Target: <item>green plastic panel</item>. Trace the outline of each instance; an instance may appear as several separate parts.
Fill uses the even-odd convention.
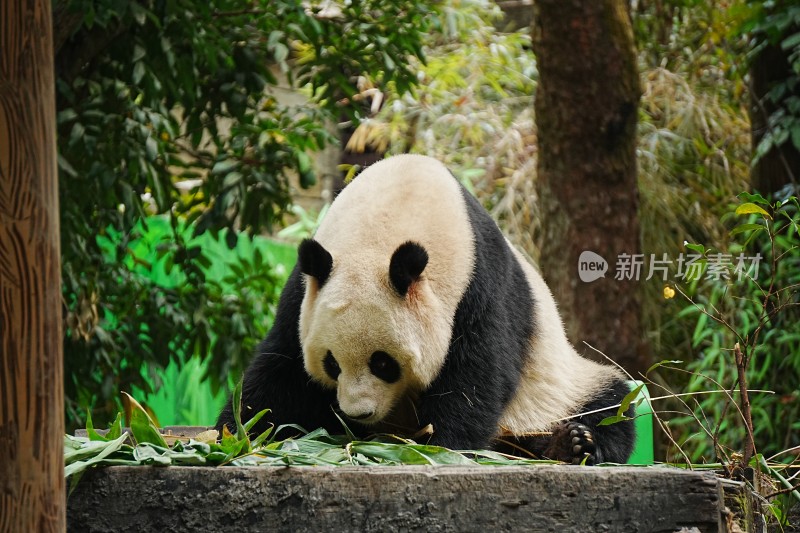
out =
[[[640,381],[629,381],[629,385],[632,391],[641,384],[642,387],[634,402],[635,406],[635,416],[636,440],[632,454],[627,463],[641,465],[650,465],[654,464],[653,421],[653,413],[648,388]]]

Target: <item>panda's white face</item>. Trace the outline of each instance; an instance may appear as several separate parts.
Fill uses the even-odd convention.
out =
[[[422,388],[419,378],[413,370],[422,356],[418,342],[419,334],[413,330],[416,320],[406,308],[381,301],[399,297],[386,290],[377,290],[369,296],[346,294],[338,290],[336,280],[332,280],[318,298],[307,298],[309,305],[304,310],[301,332],[306,370],[312,378],[327,387],[336,389],[339,408],[346,417],[366,425],[374,424],[386,419],[401,398]]]

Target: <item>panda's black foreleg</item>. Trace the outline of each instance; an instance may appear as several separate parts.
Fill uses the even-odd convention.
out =
[[[343,429],[332,411],[332,406],[336,405],[335,391],[325,390],[310,379],[304,368],[302,351],[298,334],[299,315],[304,292],[300,272],[296,267],[284,287],[278,307],[275,321],[266,339],[259,345],[255,358],[244,374],[242,390],[241,417],[243,423],[263,409],[271,410],[250,430],[253,436],[269,429],[270,425],[295,424],[309,431],[322,427],[334,433],[344,433]],[[215,424],[219,431],[225,424],[232,433],[236,432],[231,399],[229,399]],[[278,438],[286,438],[296,434],[296,430],[286,429],[279,434]]]
[[[418,414],[420,425],[432,424],[433,433],[430,443],[458,450],[471,450],[486,449],[493,438],[505,405],[511,396],[518,382],[518,369],[512,364],[508,364],[493,356],[491,336],[472,331],[458,337],[451,347],[451,351],[437,379],[421,397],[418,408]]]
[[[432,425],[433,433],[428,443],[456,450],[478,450],[487,448],[496,428],[502,410],[500,405],[491,398],[487,398],[482,394],[477,393],[478,389],[467,386],[462,382],[433,388],[426,393],[418,407],[418,417],[422,426]]]

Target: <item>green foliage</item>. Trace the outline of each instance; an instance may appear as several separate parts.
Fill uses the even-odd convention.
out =
[[[744,0],[731,0],[723,5],[705,0],[635,0],[633,16],[633,26],[643,71],[661,67],[684,76],[692,86],[699,89],[712,90],[725,102],[735,102],[745,97],[747,89],[744,76],[747,72],[747,65],[740,59],[747,51],[748,39],[739,29],[744,22],[752,17],[753,8]]]
[[[150,411],[159,425],[173,425],[204,426],[215,419],[223,407],[233,383],[229,382],[227,387],[219,388],[215,393],[207,378],[209,363],[208,359],[203,360],[198,356],[171,361],[164,369],[148,368],[145,377],[150,387],[150,393],[147,394],[136,387],[132,388],[132,394],[140,398]]]
[[[659,258],[665,253],[674,259],[680,252],[683,241],[702,242],[716,249],[727,249],[729,238],[728,231],[722,219],[736,193],[747,188],[749,183],[750,133],[746,110],[727,101],[716,91],[692,81],[691,73],[675,72],[659,67],[642,73],[643,92],[639,116],[637,152],[642,248],[646,256],[654,255]],[[691,330],[675,317],[674,307],[662,297],[663,279],[642,286],[644,320],[654,352],[665,358],[682,360],[690,349]]]
[[[757,270],[750,269],[745,276],[731,271],[728,278],[711,279],[687,289],[692,301],[680,314],[693,329],[692,346],[700,355],[686,367],[692,373],[687,390],[691,394],[713,389],[738,389],[738,371],[733,353],[734,345],[739,343],[747,368],[747,389],[773,391],[775,394],[750,393],[756,450],[764,456],[777,454],[797,443],[800,438],[800,264],[800,205],[795,197],[772,203],[757,195],[742,195],[744,202],[738,206],[732,220],[736,224],[730,234],[736,238],[730,250],[733,265],[739,253],[749,257],[761,257],[760,262],[747,261],[747,267],[757,264]],[[731,397],[723,394],[703,396],[692,402],[693,418],[677,418],[672,423],[680,435],[683,450],[696,462],[716,455],[729,463],[732,452],[742,449],[746,431],[740,410],[731,404]],[[697,427],[690,423],[694,417],[704,426],[707,438],[692,436]]]
[[[419,0],[372,0],[365,2],[318,2],[317,16],[308,18],[309,24],[295,27],[289,19],[286,29],[291,36],[298,55],[297,77],[311,85],[315,99],[328,108],[349,114],[353,118],[359,118],[358,107],[341,107],[343,103],[354,100],[360,92],[357,77],[366,76],[378,87],[393,86],[402,94],[418,83],[412,57],[423,60],[422,36],[429,26],[433,11],[426,2]],[[294,6],[304,5],[298,2]]]
[[[748,97],[747,74],[752,61],[768,46],[774,46],[785,52],[789,65],[785,76],[775,82],[765,97],[759,104],[765,113],[768,108],[767,126],[753,154],[753,163],[774,148],[782,146],[788,142],[800,150],[800,57],[800,7],[793,2],[768,0],[734,0],[723,6],[699,0],[637,0],[634,27],[643,52],[642,56],[648,68],[659,67],[682,73],[693,86],[712,89],[726,103],[746,101]]]
[[[532,54],[528,49],[530,39],[526,32],[503,34],[496,31],[492,23],[499,15],[497,5],[481,0],[444,4],[431,32],[426,36],[425,63],[415,63],[421,83],[407,93],[394,86],[378,122],[383,126],[368,123],[361,126],[365,129],[376,128],[373,138],[375,144],[383,144],[392,152],[418,151],[439,157],[448,164],[460,168],[468,168],[481,158],[491,155],[493,146],[502,136],[504,129],[513,125],[513,118],[530,107],[536,69]]]
[[[275,274],[261,257],[238,257],[231,266],[235,274],[227,281],[209,277],[215,259],[192,238],[206,232],[233,249],[240,240],[239,231],[255,235],[281,222],[289,202],[293,175],[304,188],[315,181],[310,153],[331,140],[324,121],[354,112],[341,105],[355,94],[357,76],[362,75],[406,89],[417,80],[407,65],[407,55],[420,55],[420,31],[425,29],[427,8],[423,1],[377,1],[317,4],[296,1],[200,0],[55,0],[58,126],[67,407],[69,425],[76,424],[83,406],[94,405],[98,419],[110,419],[116,411],[115,397],[119,389],[149,389],[140,372],[142,367],[162,368],[177,356],[212,355],[207,372],[215,389],[226,382],[229,374],[242,372],[257,339],[263,334],[277,295]],[[157,260],[137,250],[148,229],[141,221],[149,214],[168,214],[170,231],[155,243]],[[276,97],[284,78],[306,86],[317,99],[303,106],[284,106]],[[164,285],[153,280],[160,275],[177,276],[178,282]]]
[[[172,360],[183,363],[191,354],[210,355],[205,374],[213,392],[226,385],[230,372],[239,371],[248,361],[256,342],[265,334],[271,321],[279,289],[288,274],[274,247],[267,247],[263,239],[242,235],[233,240],[221,235],[216,239],[207,234],[192,238],[191,229],[172,226],[168,218],[149,217],[144,224],[136,225],[128,235],[109,232],[94,241],[100,250],[98,281],[105,301],[95,295],[90,303],[78,299],[66,318],[69,328],[65,346],[67,407],[73,421],[79,418],[79,411],[94,403],[99,420],[108,419],[117,411],[116,398],[119,390],[135,385],[146,394],[162,387],[160,370]],[[184,253],[189,253],[198,264],[192,269],[178,268],[177,264]],[[103,285],[99,274],[116,274],[116,282]],[[84,285],[88,278],[84,274],[70,281]],[[70,274],[70,265],[65,265],[65,273]]]
[[[65,477],[70,478],[72,490],[88,468],[117,465],[156,465],[160,466],[179,465],[216,465],[225,464],[252,452],[254,442],[264,442],[272,430],[267,431],[252,442],[247,435],[235,436],[225,433],[219,443],[215,442],[216,431],[197,440],[190,439],[188,443],[178,440],[170,446],[144,408],[132,398],[128,397],[131,407],[131,430],[123,432],[121,412],[103,435],[91,428],[91,414],[87,418],[87,437],[76,437],[65,435],[64,445],[65,467]]]

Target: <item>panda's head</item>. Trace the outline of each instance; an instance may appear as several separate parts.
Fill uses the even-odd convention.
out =
[[[336,389],[339,408],[346,417],[368,426],[384,420],[404,395],[413,394],[428,385],[438,371],[449,343],[449,328],[445,336],[436,320],[438,301],[430,289],[423,274],[429,259],[426,249],[418,243],[406,242],[398,245],[390,257],[380,258],[363,251],[340,258],[333,257],[317,240],[305,240],[298,250],[298,265],[305,276],[306,288],[300,316],[300,335],[306,370],[313,379],[326,387]]]

